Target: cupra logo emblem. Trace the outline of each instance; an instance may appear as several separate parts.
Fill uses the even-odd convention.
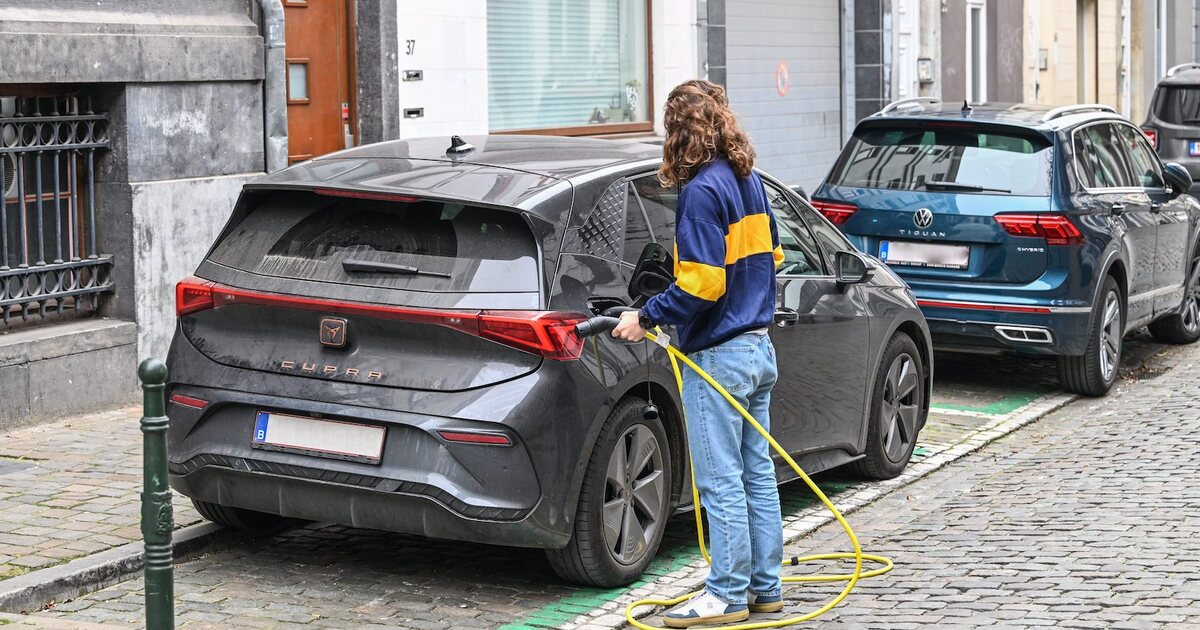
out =
[[[320,330],[319,339],[321,344],[330,347],[340,348],[345,346],[347,339],[347,320],[339,318],[323,318],[320,323]]]
[[[921,208],[914,213],[913,217],[913,221],[916,226],[923,229],[931,226],[933,219],[933,214],[929,208]]]

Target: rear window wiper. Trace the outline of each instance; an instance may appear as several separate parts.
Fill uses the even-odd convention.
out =
[[[366,261],[354,259],[344,259],[342,263],[343,270],[349,273],[381,273],[407,275],[422,275],[446,278],[451,278],[450,274],[420,270],[416,267],[394,263],[374,261]]]
[[[1011,190],[998,188],[993,188],[963,183],[938,181],[927,182],[918,187],[931,191],[958,191],[981,192],[988,192],[1011,193]]]
[[[1200,118],[1186,118],[1181,120],[1181,122],[1185,124],[1193,124],[1200,123]]]

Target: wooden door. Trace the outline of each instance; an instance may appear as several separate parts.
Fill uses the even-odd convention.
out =
[[[288,105],[289,164],[352,146],[354,142],[354,128],[353,30],[349,0],[285,0],[285,16]]]

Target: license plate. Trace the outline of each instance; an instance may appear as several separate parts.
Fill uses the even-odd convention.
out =
[[[963,269],[967,268],[969,261],[969,247],[964,245],[949,245],[896,241],[882,241],[879,258],[885,263],[938,268]]]
[[[380,463],[386,429],[381,427],[309,418],[259,411],[256,416],[251,443],[252,448],[290,452],[329,458],[376,464]]]
[[[1193,140],[1188,142],[1188,151],[1190,156],[1200,156],[1200,141]]]

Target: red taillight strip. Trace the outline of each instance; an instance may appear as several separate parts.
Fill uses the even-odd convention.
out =
[[[171,402],[184,406],[196,409],[203,409],[207,406],[208,401],[192,397],[179,394],[173,394],[169,397]]]
[[[496,433],[473,432],[459,431],[439,430],[438,433],[442,438],[450,442],[505,446],[509,446],[513,443],[508,436]]]
[[[1023,306],[1018,305],[952,301],[919,299],[917,304],[922,307],[943,308],[950,308],[972,310],[1029,313],[1039,313],[1048,314],[1054,312],[1050,307]]]
[[[834,224],[839,225],[844,224],[858,209],[857,205],[830,201],[821,199],[814,199],[809,203],[818,211],[822,214]]]

